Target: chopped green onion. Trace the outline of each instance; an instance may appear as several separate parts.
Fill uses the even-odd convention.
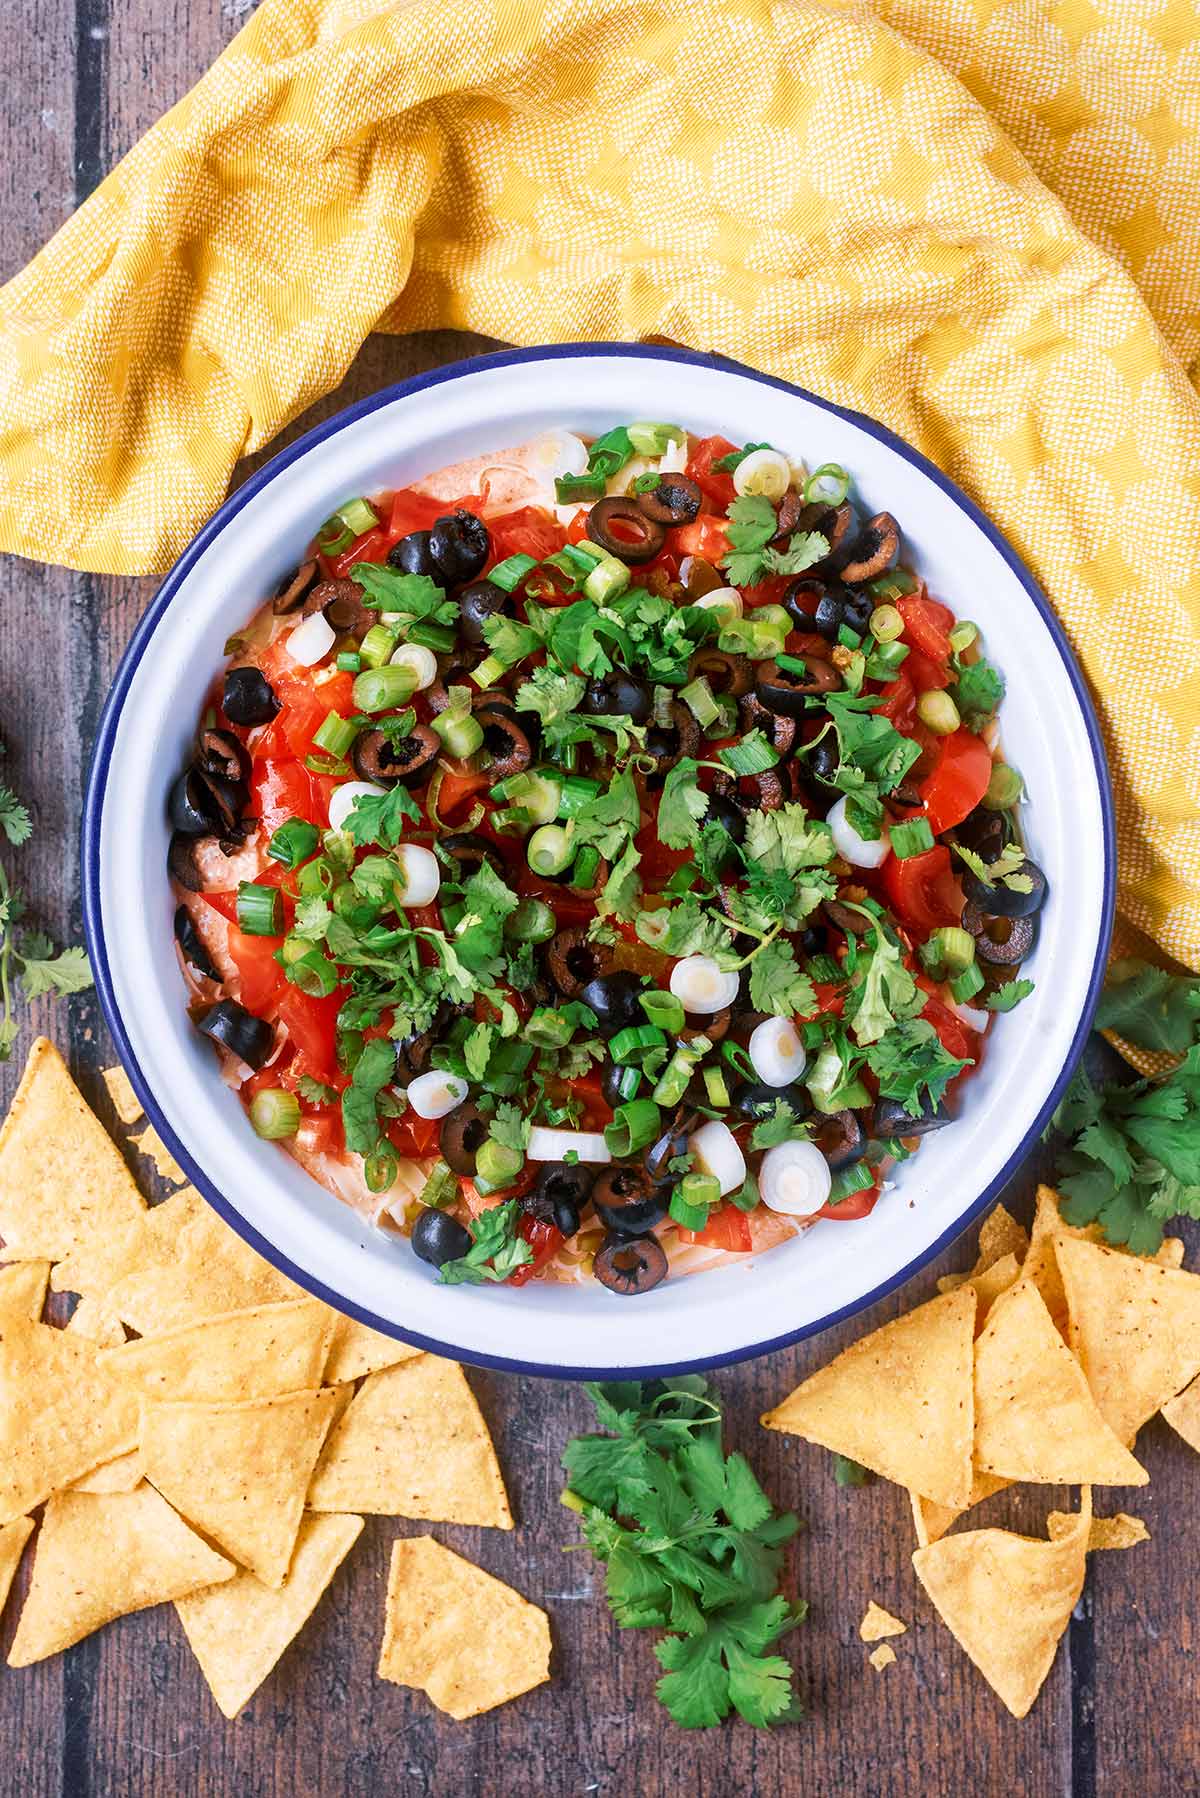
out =
[[[684,1174],[680,1183],[680,1191],[688,1205],[710,1207],[720,1200],[720,1184],[715,1176],[697,1171],[692,1171]]]
[[[823,984],[836,984],[842,980],[842,969],[836,958],[829,954],[820,954],[809,957],[805,964],[805,970],[813,981]]]
[[[950,981],[950,990],[955,1000],[961,1004],[966,1004],[981,991],[985,983],[984,976],[977,963],[973,963]]]
[[[320,833],[314,825],[300,818],[290,818],[275,830],[267,845],[267,855],[291,870],[309,858],[317,848]]]
[[[340,781],[350,778],[351,770],[345,759],[321,754],[311,754],[305,757],[304,765],[308,771]]]
[[[739,1079],[757,1083],[759,1078],[746,1048],[728,1038],[721,1046],[720,1053],[722,1059],[733,1068]]]
[[[536,944],[547,941],[556,934],[557,922],[550,906],[540,899],[522,899],[505,920],[503,930],[505,936],[515,941]]]
[[[837,643],[841,646],[853,650],[861,647],[862,639],[860,634],[844,623],[838,627]]]
[[[672,993],[660,991],[642,992],[638,995],[639,1003],[650,1024],[673,1035],[679,1032],[684,1026],[686,1015],[682,1002]]]
[[[523,1033],[526,1041],[538,1048],[555,1049],[565,1047],[574,1035],[575,1025],[562,1011],[549,1008],[537,1008],[527,1022]]]
[[[397,1155],[390,1145],[381,1142],[372,1153],[365,1157],[363,1163],[364,1179],[369,1191],[377,1195],[389,1190],[396,1180],[399,1171]]]
[[[671,443],[681,444],[686,441],[686,433],[682,427],[674,424],[657,422],[634,422],[627,427],[629,440],[635,452],[646,457],[660,456],[666,453]]]
[[[994,763],[988,785],[981,802],[989,810],[1007,810],[1019,803],[1023,790],[1023,781],[1018,772],[1008,764],[999,761]]]
[[[570,504],[579,501],[603,499],[606,489],[606,478],[600,474],[586,473],[582,475],[563,475],[556,478],[555,483],[556,502],[560,504]]]
[[[345,651],[337,655],[335,664],[338,671],[356,674],[361,671],[362,663],[361,655],[357,652]]]
[[[732,735],[736,729],[739,721],[737,702],[731,694],[714,695],[718,714],[711,723],[703,728],[707,740],[720,741]]]
[[[314,861],[307,862],[297,873],[297,886],[301,897],[314,897],[326,895],[332,889],[335,878],[334,870],[326,857],[323,855]]]
[[[573,845],[568,831],[560,825],[549,824],[536,829],[526,845],[527,862],[535,873],[545,876],[554,876],[564,872],[572,859]]]
[[[250,1120],[256,1135],[267,1140],[281,1140],[295,1135],[300,1123],[300,1107],[296,1094],[282,1089],[262,1089],[256,1093],[249,1107]]]
[[[237,926],[245,935],[279,936],[283,929],[283,910],[281,893],[277,887],[253,882],[244,881],[239,883],[236,901]]]
[[[628,586],[631,578],[630,569],[615,556],[606,555],[583,580],[583,593],[597,605],[605,605],[620,595]]]
[[[529,812],[519,807],[498,809],[492,814],[491,823],[494,830],[506,835],[522,835],[531,827],[533,820]]]
[[[861,1162],[836,1172],[832,1177],[829,1201],[833,1206],[857,1192],[864,1191],[875,1184],[875,1175],[871,1169]]]
[[[715,722],[721,714],[715,697],[706,678],[701,676],[681,689],[679,697],[687,706],[698,724],[703,728]]]
[[[356,498],[339,508],[334,516],[357,536],[363,535],[380,524],[379,516],[364,498]]]
[[[482,746],[484,739],[484,730],[478,719],[469,711],[452,705],[430,719],[431,727],[450,754],[460,760],[466,759]]]
[[[910,653],[910,647],[898,639],[877,644],[869,656],[867,672],[872,678],[883,679],[892,679]]]
[[[893,854],[900,860],[905,860],[924,853],[934,847],[934,838],[927,819],[920,817],[891,825],[889,833]]]
[[[923,692],[918,696],[916,709],[918,718],[930,730],[940,736],[947,736],[959,728],[961,720],[957,707],[948,692],[934,689]]]
[[[804,496],[806,503],[837,507],[844,503],[850,490],[850,476],[842,466],[835,463],[823,464],[809,476],[804,486]]]
[[[565,544],[559,554],[568,567],[564,572],[572,569],[587,574],[608,554],[598,546],[586,542],[574,543]]]
[[[807,674],[807,664],[803,659],[786,654],[780,654],[775,659],[778,667],[801,678]]]
[[[506,558],[502,561],[487,574],[486,579],[505,592],[512,593],[525,577],[537,565],[536,558],[523,553],[517,553]]]
[[[895,569],[866,584],[865,591],[881,603],[890,602],[899,597],[909,595],[916,592],[919,584],[913,576],[903,569]]]
[[[600,865],[599,849],[594,845],[585,845],[577,851],[569,882],[570,886],[575,889],[586,892],[595,885]]]
[[[743,654],[756,661],[773,659],[783,647],[788,632],[780,630],[768,620],[764,621],[760,614],[769,608],[760,608],[759,612],[724,622],[718,636],[718,648],[726,653]]]
[[[360,711],[370,714],[396,709],[407,704],[416,689],[415,675],[411,668],[400,665],[390,665],[371,668],[355,677],[352,689],[353,702]],[[434,729],[446,714],[441,714],[433,720]]]
[[[669,1217],[682,1228],[697,1232],[703,1230],[708,1222],[708,1205],[690,1203],[684,1195],[681,1182],[672,1192],[669,1205]]]
[[[650,471],[635,477],[631,490],[633,494],[638,495],[654,491],[661,483],[662,477],[657,471]]]
[[[359,734],[359,726],[352,721],[345,719],[331,709],[312,737],[314,744],[338,758],[345,759]]]
[[[722,1109],[727,1108],[731,1102],[730,1096],[723,1072],[718,1066],[712,1065],[703,1069],[704,1084],[709,1101],[713,1106]]]
[[[338,916],[357,929],[367,929],[377,921],[382,911],[382,903],[367,898],[348,880],[335,888],[332,898],[333,909]]]
[[[479,1177],[494,1189],[510,1184],[517,1178],[525,1165],[525,1157],[520,1150],[498,1142],[494,1137],[488,1136],[476,1152],[476,1171]]]
[[[321,527],[317,537],[317,547],[324,555],[337,555],[356,539],[379,524],[379,519],[371,506],[362,497],[347,502],[330,516]]]
[[[576,817],[593,803],[602,791],[600,783],[583,776],[569,774],[562,782],[557,815],[564,820]]]
[[[654,1099],[638,1099],[629,1100],[616,1109],[613,1120],[604,1130],[606,1144],[612,1154],[619,1159],[635,1154],[655,1141],[661,1132],[661,1113]]]
[[[491,797],[499,796],[511,804],[517,805],[528,814],[529,822],[536,825],[552,822],[559,816],[564,783],[555,775],[538,772],[524,771],[508,778],[492,790]]]
[[[903,617],[897,608],[889,603],[878,607],[872,612],[869,623],[871,633],[879,644],[889,643],[901,637],[905,627]]]
[[[506,664],[493,654],[489,654],[471,673],[471,678],[479,688],[487,689],[508,672]]]
[[[434,1163],[418,1196],[418,1202],[429,1208],[440,1209],[455,1202],[460,1194],[457,1178],[444,1160],[440,1159]]]
[[[288,980],[309,997],[325,997],[334,992],[339,983],[339,972],[337,966],[317,948],[310,948],[298,960],[289,961],[285,969]]]
[[[949,633],[949,643],[953,652],[960,655],[977,640],[979,633],[978,625],[968,620],[963,620],[956,624]]]
[[[628,1101],[636,1095],[642,1083],[642,1072],[631,1063],[620,1066],[616,1071],[615,1089],[621,1101]]]
[[[405,632],[408,642],[426,647],[438,653],[449,653],[456,647],[456,636],[452,627],[435,623],[427,619],[414,621]]]
[[[680,1103],[694,1071],[704,1052],[679,1043],[662,1073],[651,1095],[657,1104],[672,1109]]]
[[[924,949],[928,952],[930,961],[938,970],[952,976],[962,974],[975,963],[975,945],[970,933],[961,927],[947,926],[937,928],[932,932]]]
[[[359,654],[363,667],[367,669],[373,669],[381,667],[388,663],[397,645],[397,633],[381,623],[375,623],[368,630],[360,643]]]
[[[753,730],[741,741],[718,751],[718,759],[738,778],[759,774],[774,767],[781,757],[760,730]]]
[[[652,1024],[629,1026],[617,1033],[609,1042],[609,1052],[613,1061],[622,1064],[632,1063],[640,1066],[656,1051],[666,1047],[668,1039],[663,1030]]]

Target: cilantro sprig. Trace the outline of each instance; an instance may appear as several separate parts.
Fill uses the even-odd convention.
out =
[[[768,574],[796,575],[819,562],[829,553],[829,541],[818,532],[795,532],[782,552],[769,546],[779,532],[778,518],[771,502],[761,495],[739,495],[729,507],[727,533],[730,547],[721,564],[732,584],[741,587],[755,585]]]
[[[793,1720],[802,1714],[788,1661],[769,1649],[807,1614],[804,1601],[790,1602],[779,1590],[784,1545],[801,1526],[793,1513],[777,1514],[743,1455],[722,1452],[720,1407],[699,1376],[586,1386],[606,1434],[578,1436],[568,1444],[562,1460],[570,1483],[562,1501],[578,1513],[590,1550],[605,1565],[608,1602],[620,1627],[661,1629],[668,1632],[654,1647],[663,1672],[655,1690],[672,1718],[683,1728],[713,1727],[733,1711],[757,1727]]]
[[[513,1199],[481,1212],[472,1222],[473,1244],[464,1257],[444,1263],[439,1270],[441,1283],[450,1285],[501,1282],[534,1258],[530,1245],[516,1232],[521,1213],[520,1201]]]
[[[5,865],[0,861],[0,1061],[8,1060],[19,1029],[14,1007],[16,984],[27,1001],[43,995],[64,996],[88,989],[93,981],[86,952],[78,946],[57,951],[50,937],[42,931],[17,929],[25,914],[24,894],[11,882]],[[0,783],[0,830],[9,845],[19,848],[31,838],[34,829],[32,815],[9,786]]]

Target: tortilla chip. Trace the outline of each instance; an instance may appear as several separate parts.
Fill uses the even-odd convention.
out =
[[[126,1257],[105,1297],[120,1317],[141,1335],[156,1335],[202,1319],[265,1304],[306,1296],[235,1234],[193,1187],[186,1187],[149,1211],[135,1251]]]
[[[1059,1484],[1144,1485],[1150,1477],[1103,1421],[1081,1367],[1062,1340],[1035,1284],[1023,1279],[998,1300],[975,1348],[975,1465],[983,1471],[1017,1481]]]
[[[1087,1540],[1091,1514],[1090,1495],[1085,1486],[1081,1510],[1071,1534],[1058,1541],[1040,1541],[995,1528],[948,1536],[913,1552],[913,1567],[937,1611],[965,1652],[1015,1717],[1026,1716],[1048,1673],[1084,1584]]]
[[[102,1076],[119,1121],[129,1127],[143,1116],[143,1108],[123,1067],[118,1064],[104,1070]]]
[[[300,1525],[306,1490],[329,1425],[335,1398],[332,1388],[241,1404],[145,1403],[142,1413],[141,1445],[147,1478],[180,1513],[268,1586],[278,1589],[285,1580]]]
[[[1122,1512],[1108,1517],[1092,1517],[1087,1546],[1088,1552],[1129,1548],[1141,1542],[1150,1540],[1150,1533],[1142,1519]],[[1071,1534],[1078,1525],[1076,1515],[1059,1512],[1050,1512],[1047,1521],[1048,1536],[1053,1541],[1058,1541]]]
[[[69,1490],[96,1495],[128,1492],[133,1490],[140,1484],[144,1474],[144,1461],[140,1448],[135,1448],[124,1455],[102,1464],[73,1484]]]
[[[159,1335],[145,1336],[101,1353],[98,1364],[117,1382],[145,1399],[232,1403],[315,1389],[320,1385],[335,1321],[328,1307],[317,1299],[299,1299],[232,1312]]]
[[[1029,1253],[1025,1259],[1024,1274],[1037,1285],[1057,1327],[1065,1337],[1067,1332],[1067,1302],[1054,1245],[1055,1238],[1060,1236],[1096,1243],[1105,1241],[1101,1225],[1071,1226],[1061,1216],[1059,1194],[1044,1183],[1037,1188],[1037,1205]],[[1159,1265],[1177,1268],[1182,1265],[1184,1250],[1183,1241],[1176,1237],[1165,1237],[1155,1257],[1134,1259],[1151,1259]],[[1119,1247],[1118,1253],[1129,1256],[1130,1250]]]
[[[137,1443],[137,1405],[119,1392],[96,1366],[93,1346],[64,1332],[31,1320],[17,1310],[0,1312],[0,1524],[21,1516],[101,1463],[124,1453]]]
[[[349,1511],[511,1529],[513,1522],[502,1477],[488,1429],[460,1366],[428,1354],[368,1376],[329,1438],[314,1475],[307,1502],[312,1511]]]
[[[859,1628],[860,1638],[865,1642],[875,1642],[887,1637],[895,1636],[906,1633],[907,1625],[871,1600]]]
[[[1003,1204],[998,1204],[987,1217],[980,1228],[977,1260],[973,1273],[981,1273],[1011,1253],[1019,1262],[1023,1260],[1030,1246],[1029,1234],[1021,1224],[1011,1215]]]
[[[421,1351],[349,1317],[333,1313],[336,1321],[324,1377],[326,1383],[332,1385],[345,1383],[416,1357]]]
[[[25,1546],[34,1528],[33,1519],[22,1516],[0,1527],[0,1616],[2,1616]]]
[[[139,1136],[133,1136],[130,1140],[141,1154],[151,1159],[160,1177],[177,1186],[181,1185],[188,1179],[186,1174],[164,1142],[155,1127],[151,1125]]]
[[[306,1623],[362,1529],[363,1518],[350,1516],[304,1517],[287,1577],[276,1591],[265,1586],[250,1573],[240,1570],[233,1579],[177,1600],[175,1607],[182,1627],[220,1710],[230,1721],[238,1716]]]
[[[761,1421],[766,1427],[798,1434],[948,1507],[967,1505],[972,1484],[974,1287],[969,1285],[930,1301],[857,1342],[812,1376]]]
[[[40,1321],[46,1298],[51,1265],[48,1260],[13,1263],[0,1268],[0,1309],[12,1307],[32,1321]]]
[[[945,1535],[960,1516],[981,1502],[1010,1485],[1011,1481],[975,1469],[972,1487],[967,1505],[958,1507],[943,1507],[910,1490],[909,1495],[915,1529],[919,1546],[923,1547]]]
[[[869,1662],[876,1671],[881,1671],[896,1661],[896,1652],[886,1643],[880,1643],[868,1657]]]
[[[473,1717],[525,1693],[549,1679],[550,1631],[546,1614],[515,1591],[428,1536],[396,1540],[392,1553],[378,1676],[395,1683],[423,1689],[435,1705],[457,1720]]]
[[[1071,1346],[1084,1371],[1100,1411],[1122,1442],[1132,1444],[1139,1428],[1200,1372],[1200,1276],[1072,1238],[1058,1237],[1055,1248],[1067,1296]]]
[[[1200,1377],[1161,1407],[1163,1417],[1170,1425],[1196,1452],[1200,1454]]]
[[[94,1244],[110,1245],[139,1230],[146,1207],[120,1153],[82,1098],[58,1050],[45,1038],[37,1038],[33,1044],[22,1078],[0,1133],[0,1236],[10,1259],[65,1261],[77,1256],[82,1266]]]
[[[21,1668],[64,1650],[117,1617],[174,1599],[234,1575],[234,1566],[202,1541],[152,1488],[143,1484],[131,1493],[100,1496],[65,1493],[52,1498],[47,1505],[39,1537],[30,1588],[9,1657],[9,1666]]]
[[[126,1343],[125,1331],[118,1316],[100,1296],[81,1297],[66,1327],[68,1332],[101,1347],[109,1347]]]

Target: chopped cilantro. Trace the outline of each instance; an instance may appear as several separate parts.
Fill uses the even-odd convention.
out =
[[[1005,688],[1004,678],[993,665],[982,659],[972,663],[964,663],[959,656],[955,654],[950,665],[955,678],[949,692],[968,728],[978,732],[990,721],[1003,699]]]
[[[406,626],[421,618],[447,625],[457,622],[458,610],[456,602],[447,598],[443,589],[427,576],[401,572],[383,564],[357,563],[350,569],[350,576],[363,590],[364,606],[400,615],[401,626]]]
[[[335,1089],[307,1075],[301,1075],[297,1083],[298,1095],[307,1103],[315,1105],[331,1105],[338,1099],[338,1093]]]
[[[774,448],[769,443],[747,443],[740,448],[732,450],[712,463],[711,470],[715,473],[733,473],[747,456],[759,450]]]
[[[950,1080],[972,1063],[950,1055],[943,1047],[932,1024],[919,1017],[905,1019],[895,1023],[867,1048],[866,1062],[878,1080],[880,1096],[898,1101],[914,1119],[940,1104]]]
[[[472,1222],[473,1245],[464,1257],[444,1263],[438,1275],[443,1284],[478,1284],[503,1281],[518,1268],[530,1262],[534,1256],[531,1247],[516,1231],[522,1212],[518,1200],[510,1200],[479,1213]]]
[[[700,836],[699,826],[708,811],[709,798],[698,786],[699,765],[693,758],[681,757],[678,763],[667,774],[660,797],[657,821],[657,832],[660,842],[671,849],[682,850],[694,845]]]
[[[364,1044],[354,1069],[351,1083],[341,1095],[342,1115],[347,1149],[365,1156],[371,1154],[379,1140],[377,1101],[383,1088],[395,1079],[396,1067],[396,1044],[388,1038],[376,1038]]]
[[[1008,1012],[1034,991],[1034,983],[1029,979],[1008,980],[986,996],[984,1003],[987,1010],[994,1012]]]
[[[360,847],[375,843],[395,847],[399,842],[406,822],[421,822],[421,811],[408,790],[402,783],[398,783],[380,795],[358,794],[343,826],[353,843]]]
[[[751,1150],[764,1150],[788,1141],[805,1139],[808,1135],[808,1125],[797,1117],[792,1107],[783,1098],[777,1098],[774,1102],[771,1113],[756,1122],[750,1137]]]
[[[809,1016],[816,1008],[816,996],[810,979],[798,966],[794,949],[785,939],[765,943],[753,953],[749,963],[751,1002],[755,1009],[777,1016]]]

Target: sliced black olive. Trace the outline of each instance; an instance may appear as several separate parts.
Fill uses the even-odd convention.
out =
[[[1036,925],[1031,917],[1016,918],[984,913],[976,904],[968,902],[963,909],[962,926],[975,940],[977,958],[982,962],[1001,967],[1015,966],[1021,963],[1031,951],[1036,933]]]
[[[217,822],[211,790],[203,774],[197,768],[190,768],[180,775],[171,787],[168,799],[168,814],[175,831],[187,836],[198,836],[210,833]]]
[[[802,953],[807,957],[827,953],[829,949],[829,934],[826,928],[818,922],[810,922],[801,933],[799,941]]]
[[[453,1172],[463,1175],[473,1175],[476,1167],[476,1155],[489,1133],[489,1121],[475,1104],[468,1102],[447,1115],[440,1126],[439,1147],[441,1155]]]
[[[698,516],[703,500],[702,490],[696,482],[681,474],[671,473],[660,477],[657,486],[650,491],[635,496],[639,508],[651,521],[669,527],[692,522]]]
[[[512,614],[513,597],[488,579],[480,579],[464,587],[457,596],[460,619],[459,635],[463,641],[477,648],[487,643],[483,627],[490,618]]]
[[[804,632],[812,632],[817,608],[825,594],[825,585],[817,576],[803,575],[792,581],[783,593],[781,602],[798,629]]]
[[[223,775],[196,770],[196,774],[206,793],[207,814],[218,831],[227,839],[240,840],[241,835],[240,824],[241,815],[248,801],[248,793],[244,782],[227,780]]]
[[[194,851],[199,845],[200,838],[176,830],[170,838],[167,861],[169,874],[184,889],[197,894],[203,890],[203,881],[194,861]]]
[[[827,900],[822,903],[821,911],[828,922],[847,935],[863,935],[871,926],[870,919],[849,905],[837,900]]]
[[[697,1122],[697,1113],[685,1104],[677,1112],[667,1129],[644,1153],[643,1164],[653,1182],[661,1183],[672,1180],[669,1162],[688,1153],[689,1137]]]
[[[703,676],[714,694],[739,698],[750,692],[755,683],[754,666],[748,657],[722,651],[714,647],[702,647],[693,654],[689,661],[688,672],[690,682]]]
[[[469,832],[460,832],[446,835],[439,839],[439,848],[456,863],[456,879],[464,881],[477,872],[487,862],[498,874],[503,871],[501,857],[496,845],[482,836]]]
[[[529,765],[532,758],[532,747],[523,728],[508,711],[494,704],[481,703],[474,714],[484,733],[484,747],[492,759],[488,769],[489,776],[498,781],[524,771]]]
[[[559,993],[570,1000],[579,998],[583,987],[605,973],[612,963],[612,950],[605,945],[589,942],[586,927],[573,927],[558,932],[548,945],[547,960],[550,974]]]
[[[667,1188],[656,1185],[644,1167],[619,1164],[602,1168],[593,1186],[591,1196],[597,1217],[607,1230],[625,1236],[644,1236],[667,1216]]]
[[[795,489],[789,488],[780,502],[776,514],[776,534],[771,541],[773,546],[783,548],[789,538],[799,527],[801,515],[804,509],[804,503],[801,496]]]
[[[191,914],[186,905],[180,903],[174,915],[174,935],[186,961],[200,974],[206,978],[216,981],[220,979],[220,975],[197,929]]]
[[[439,1268],[451,1261],[461,1259],[472,1248],[472,1239],[466,1228],[448,1212],[430,1208],[422,1211],[413,1228],[410,1240],[415,1254],[426,1263]]]
[[[797,723],[795,718],[780,712],[773,712],[764,707],[755,692],[745,696],[738,702],[739,718],[743,732],[747,733],[756,728],[761,729],[781,756],[785,756],[794,748],[797,732]]]
[[[633,498],[615,496],[599,500],[588,513],[587,538],[631,567],[651,561],[661,550],[665,541],[665,526],[647,515]]]
[[[569,1164],[559,1162],[546,1164],[541,1170],[536,1186],[521,1202],[521,1209],[541,1222],[552,1223],[568,1238],[577,1232],[582,1211],[590,1198],[596,1169],[583,1163]]]
[[[454,1009],[446,1003],[440,1007],[429,1027],[423,1031],[413,1033],[395,1043],[396,1081],[403,1085],[428,1069],[432,1052],[445,1025]]]
[[[441,583],[443,578],[431,550],[431,533],[427,530],[413,531],[399,540],[389,552],[387,559],[388,565],[403,572],[422,575]]]
[[[1015,919],[1033,917],[1045,903],[1048,893],[1046,877],[1038,864],[1023,856],[1020,864],[1012,870],[1014,875],[1030,882],[1029,891],[1017,891],[1007,884],[1007,877],[990,886],[968,868],[962,875],[962,889],[967,900],[980,910],[986,910],[991,916]]]
[[[594,1257],[593,1271],[597,1280],[609,1290],[620,1296],[635,1296],[650,1291],[665,1278],[668,1268],[667,1256],[660,1243],[652,1236],[632,1238],[609,1234]]]
[[[923,1136],[939,1129],[953,1121],[943,1101],[935,1107],[924,1106],[919,1117],[914,1118],[899,1101],[892,1099],[879,1099],[875,1107],[872,1122],[872,1134],[877,1138],[884,1139]]]
[[[689,570],[685,586],[685,602],[691,603],[727,585],[727,577],[705,559],[694,555],[690,561]]]
[[[406,737],[391,741],[383,730],[371,730],[358,737],[352,747],[351,758],[355,770],[362,779],[387,784],[419,782],[429,778],[442,746],[430,726],[419,725]]]
[[[647,784],[654,789],[683,756],[694,758],[700,755],[700,727],[687,705],[675,699],[670,706],[671,725],[667,726],[653,724],[647,729],[643,751],[655,759],[655,768],[647,777]]]
[[[227,718],[233,723],[245,726],[252,726],[270,722],[281,707],[271,686],[260,669],[248,665],[227,670],[223,683],[222,708]]]
[[[761,1082],[746,1082],[735,1089],[731,1097],[732,1109],[739,1118],[749,1121],[772,1116],[776,1102],[785,1104],[797,1120],[805,1118],[811,1110],[811,1100],[805,1088],[795,1083],[776,1088]]]
[[[284,576],[277,587],[272,603],[272,611],[278,615],[288,614],[298,607],[318,577],[319,563],[315,559],[304,562]]]
[[[205,772],[219,775],[231,782],[246,782],[250,773],[250,757],[240,741],[232,732],[209,727],[200,732],[196,760],[198,766]]]
[[[893,516],[885,511],[873,517],[860,531],[848,548],[839,551],[837,560],[842,579],[849,585],[859,585],[880,577],[895,565],[900,549],[900,530]]]
[[[840,629],[844,625],[861,636],[866,635],[874,606],[869,596],[834,583],[826,588],[819,600],[811,623],[816,632],[831,642],[837,642]]]
[[[452,513],[438,518],[429,533],[429,552],[441,575],[443,584],[455,585],[473,580],[482,572],[490,551],[490,537],[487,527],[480,518],[462,507]]]
[[[819,785],[832,787],[840,761],[837,740],[833,732],[827,732],[811,749],[803,751],[805,764],[809,773]]]
[[[724,1041],[730,1027],[732,1016],[731,1009],[727,1007],[714,1014],[704,1015],[685,1014],[684,1024],[678,1033],[677,1042],[690,1045],[702,1037],[715,1046]]]
[[[363,591],[355,581],[345,578],[321,582],[310,590],[303,603],[302,616],[307,617],[317,612],[322,613],[331,627],[336,631],[362,636],[378,621],[378,612],[365,605]]]
[[[802,677],[780,668],[775,661],[759,663],[755,691],[758,701],[767,711],[795,719],[806,715],[806,696],[833,690],[842,686],[841,675],[830,663],[810,656],[805,656],[806,673]]]
[[[815,532],[824,538],[829,546],[827,554],[817,566],[822,569],[835,561],[854,524],[854,512],[848,501],[835,508],[819,501],[806,504],[802,509],[797,520],[796,529],[805,532]]]
[[[986,862],[997,860],[1008,842],[1009,834],[1007,822],[1004,814],[979,805],[953,829],[956,841],[975,852]]]
[[[199,1030],[255,1070],[260,1069],[269,1057],[274,1044],[274,1031],[271,1024],[251,1013],[236,1000],[223,999],[196,1015],[193,1020]]]
[[[653,699],[649,684],[620,670],[616,670],[603,678],[590,681],[587,686],[581,708],[584,713],[596,716],[628,716],[633,723],[644,724],[652,717]]]
[[[623,1029],[645,1021],[638,997],[643,988],[642,978],[631,971],[624,970],[597,976],[584,985],[579,995],[580,999],[596,1013],[600,1034],[611,1038]]]
[[[825,1157],[833,1172],[852,1165],[862,1159],[866,1149],[866,1139],[860,1120],[852,1110],[846,1109],[825,1117],[816,1129],[812,1138]]]

